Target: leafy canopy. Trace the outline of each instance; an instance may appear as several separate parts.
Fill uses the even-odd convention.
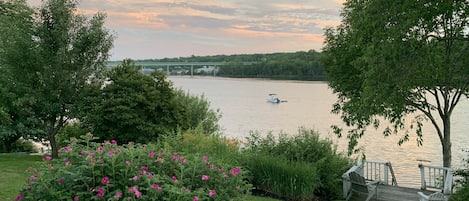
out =
[[[358,140],[364,133],[365,127],[372,125],[378,128],[380,117],[390,121],[394,127],[385,129],[384,134],[389,135],[405,127],[406,116],[413,113],[417,114],[411,123],[411,127],[416,129],[418,144],[422,144],[422,123],[427,117],[435,127],[445,151],[451,150],[449,124],[452,110],[463,96],[468,96],[469,84],[469,45],[468,16],[469,6],[468,1],[456,1],[434,0],[415,1],[399,0],[392,1],[380,0],[350,0],[345,2],[342,13],[343,21],[338,27],[326,29],[326,41],[321,60],[330,79],[330,85],[339,97],[333,108],[333,112],[340,113],[347,126],[356,126],[348,132],[351,147],[356,145]],[[399,143],[409,140],[409,133],[405,132]],[[336,131],[341,132],[340,128],[336,127]]]
[[[89,17],[77,13],[77,0],[52,0],[44,1],[39,9],[33,9],[28,7],[25,1],[19,0],[15,1],[1,1],[0,7],[2,11],[0,28],[1,32],[0,37],[0,67],[5,76],[2,76],[2,84],[6,83],[3,89],[9,93],[8,98],[16,100],[13,105],[5,105],[3,111],[11,115],[24,114],[38,124],[34,128],[43,131],[27,137],[50,141],[53,157],[58,155],[55,140],[56,133],[65,126],[72,117],[71,109],[85,85],[98,81],[109,56],[108,52],[112,46],[113,37],[104,26],[105,15],[100,13]],[[26,126],[26,129],[31,129],[31,126]]]
[[[112,69],[107,75],[108,80],[104,86],[96,86],[88,88],[87,92],[83,94],[81,99],[83,100],[78,109],[80,114],[79,118],[82,123],[91,129],[94,134],[104,140],[116,140],[122,143],[126,143],[131,141],[140,143],[155,142],[160,135],[175,133],[179,129],[184,130],[188,128],[189,123],[187,118],[184,114],[184,107],[180,102],[175,100],[175,95],[171,84],[162,73],[155,71],[150,75],[146,75],[139,72],[139,68],[130,60],[125,60],[121,66]]]

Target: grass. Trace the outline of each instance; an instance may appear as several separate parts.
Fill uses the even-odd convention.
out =
[[[34,155],[12,154],[1,154],[0,157],[0,201],[10,201],[15,199],[19,192],[26,182],[27,178],[31,176],[26,170],[30,167],[34,167],[37,162],[42,160],[41,156]]]
[[[26,171],[30,167],[34,167],[37,162],[42,160],[41,156],[32,155],[10,154],[0,154],[0,201],[11,201],[15,199],[19,192],[26,182],[26,180],[32,175]],[[277,201],[279,200],[267,197],[255,196],[250,195],[248,198],[249,201]]]

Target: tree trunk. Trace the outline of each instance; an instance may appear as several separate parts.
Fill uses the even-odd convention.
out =
[[[450,119],[450,115],[447,115],[442,118],[443,122],[443,127],[444,137],[442,143],[443,162],[443,166],[451,168],[452,157],[451,144],[451,139]]]
[[[1,140],[3,141],[2,145],[3,144],[2,148],[2,152],[4,153],[8,153],[9,152],[11,148],[10,149],[11,144],[5,140]]]
[[[58,150],[56,141],[55,137],[55,133],[49,133],[48,135],[49,141],[51,148],[51,152],[52,152],[51,154],[52,158],[57,158],[58,156]]]

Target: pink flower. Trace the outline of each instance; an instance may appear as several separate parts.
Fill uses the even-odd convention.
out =
[[[123,194],[123,193],[119,191],[117,192],[116,193],[114,197],[117,199],[119,199]]]
[[[134,193],[137,198],[141,197],[141,193],[140,190],[139,192],[137,188],[136,190],[135,188]]]
[[[240,167],[235,167],[237,168],[233,168],[229,171],[231,175],[238,176],[240,172]]]
[[[99,145],[98,150],[99,152],[103,152],[104,151],[104,147],[100,146]]]
[[[157,189],[155,190],[161,191],[164,189],[157,184],[152,184],[151,187],[153,189]]]
[[[151,152],[147,155],[151,158],[153,158],[155,155],[155,153],[153,152]]]
[[[147,172],[148,171],[148,167],[146,166],[142,166],[141,169],[142,171]]]
[[[215,190],[210,190],[208,195],[210,196],[208,197],[211,197],[217,194]]]
[[[80,154],[84,155],[86,152],[86,150],[82,149],[80,152]]]
[[[48,169],[53,169],[53,165],[51,164],[46,165],[48,166]]]
[[[24,194],[21,193],[21,195],[20,193],[17,197],[16,195],[15,201],[18,201],[23,199],[24,198]]]
[[[136,187],[134,186],[130,187],[128,187],[128,191],[131,192],[135,191],[136,189]]]
[[[44,157],[43,160],[48,161],[49,161],[53,158],[52,157],[48,155]]]
[[[198,196],[194,196],[193,201],[199,201],[199,197]]]
[[[105,176],[107,177],[103,177],[101,181],[102,184],[104,185],[108,183],[109,181],[109,177]]]
[[[204,156],[202,157],[206,165],[207,163],[208,165],[208,156]]]
[[[66,165],[64,166],[70,166],[71,162],[70,164],[70,161],[66,161],[64,164]]]
[[[92,153],[91,151],[89,154],[88,152],[88,157],[93,157],[94,155],[93,151]]]
[[[98,190],[98,194],[97,192],[96,197],[100,198],[104,196],[104,191],[105,191],[103,187],[100,187]]]
[[[206,175],[202,175],[202,181],[206,181],[209,180],[210,176]]]
[[[64,182],[64,178],[59,178],[58,181],[58,183],[62,184]]]
[[[128,167],[130,165],[130,161],[125,161],[125,163]]]
[[[108,155],[112,157],[115,153],[113,150],[110,150],[108,153]]]
[[[172,181],[177,181],[177,177],[176,176],[172,176],[171,180],[172,178]]]
[[[115,144],[113,145],[117,144],[117,141],[113,139],[112,141],[111,139],[111,144]]]
[[[138,179],[138,176],[134,176],[132,179],[135,181],[139,180]]]
[[[147,176],[149,178],[153,178],[153,174],[152,173],[148,173]]]
[[[76,195],[76,197],[75,195],[73,200],[75,201],[79,201],[80,200],[80,196]]]

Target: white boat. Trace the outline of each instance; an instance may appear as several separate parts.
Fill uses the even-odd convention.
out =
[[[269,94],[268,99],[267,97],[267,102],[274,103],[278,103],[283,102],[275,95],[277,94]]]

